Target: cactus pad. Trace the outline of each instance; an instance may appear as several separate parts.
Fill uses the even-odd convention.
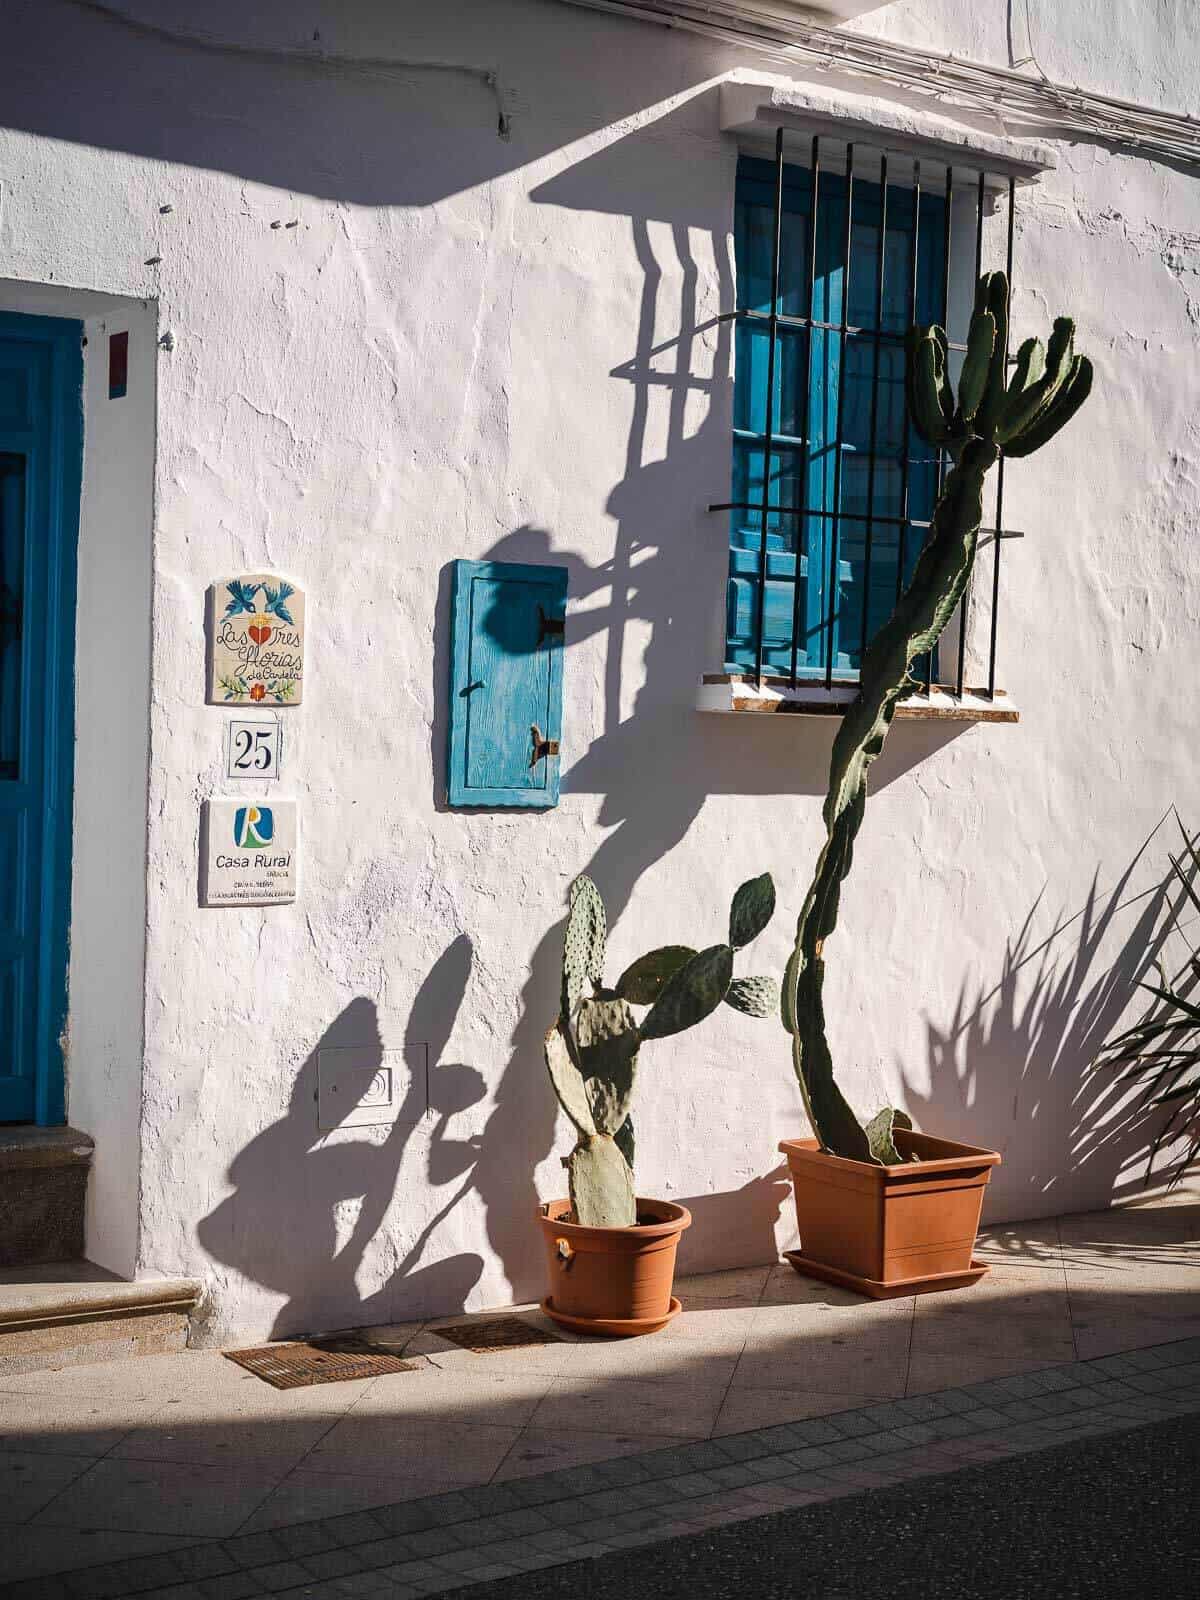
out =
[[[697,953],[688,946],[670,945],[648,952],[630,965],[618,980],[615,989],[616,994],[628,1002],[644,1006],[653,1004],[667,980],[688,960]]]
[[[574,1221],[585,1227],[612,1228],[636,1226],[636,1206],[631,1169],[611,1136],[599,1134],[580,1141],[568,1159],[569,1189]]]

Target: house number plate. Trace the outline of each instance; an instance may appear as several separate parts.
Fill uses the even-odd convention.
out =
[[[282,730],[279,721],[232,720],[229,725],[227,743],[227,776],[232,779],[274,780],[280,776],[282,749]]]

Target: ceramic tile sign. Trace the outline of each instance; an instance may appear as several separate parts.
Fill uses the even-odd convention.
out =
[[[281,706],[299,705],[302,697],[305,635],[305,603],[303,591],[280,577],[269,574],[244,574],[215,582],[210,589],[210,638],[208,698],[210,704]]]
[[[231,719],[227,731],[226,754],[226,777],[239,780],[270,781],[279,779],[282,756],[282,727],[279,719],[268,721],[236,719]]]
[[[254,801],[240,798],[231,800],[213,799],[205,807],[202,867],[203,903],[207,906],[260,906],[292,902],[297,898],[298,870],[298,825],[296,801]]]

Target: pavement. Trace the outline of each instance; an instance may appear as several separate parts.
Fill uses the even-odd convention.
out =
[[[994,1269],[973,1288],[877,1303],[801,1278],[782,1265],[682,1280],[685,1313],[660,1334],[628,1342],[576,1339],[479,1355],[440,1339],[429,1324],[371,1330],[375,1341],[418,1359],[418,1370],[362,1381],[277,1392],[215,1351],[187,1352],[7,1377],[0,1388],[0,1575],[23,1600],[151,1594],[155,1600],[240,1600],[268,1593],[376,1595],[401,1600],[708,1530],[1002,1458],[1056,1448],[1067,1431],[1097,1438],[1200,1405],[1200,1193],[1185,1190],[1155,1204],[988,1230],[977,1251]]]
[[[1015,1459],[791,1511],[538,1572],[477,1584],[463,1600],[551,1600],[584,1594],[591,1600],[789,1600],[801,1592],[818,1600],[1038,1600],[1094,1600],[1098,1596],[1152,1595],[1167,1600],[1194,1594],[1200,1532],[1194,1512],[1200,1479],[1200,1431],[1191,1417],[1070,1443]]]

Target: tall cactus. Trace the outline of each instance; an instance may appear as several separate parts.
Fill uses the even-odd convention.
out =
[[[774,886],[769,873],[740,886],[731,906],[729,942],[698,952],[677,944],[652,950],[628,967],[611,990],[602,982],[606,947],[606,915],[600,894],[590,879],[581,875],[571,885],[562,966],[561,1013],[545,1039],[545,1059],[555,1093],[579,1137],[566,1162],[574,1221],[591,1227],[625,1227],[637,1223],[633,1179],[633,1129],[630,1114],[641,1044],[683,1031],[704,1019],[723,1002],[747,1014],[763,1018],[776,1012],[780,998],[773,978],[733,979],[734,951],[754,939],[768,923],[776,907]],[[633,1006],[650,1008],[639,1024]]]
[[[929,532],[912,577],[889,621],[882,627],[863,654],[859,692],[845,716],[833,745],[828,792],[823,811],[827,834],[798,923],[795,945],[785,972],[781,998],[782,1022],[792,1037],[793,1062],[808,1116],[822,1148],[840,1156],[884,1165],[900,1161],[892,1136],[894,1126],[911,1126],[904,1114],[887,1108],[863,1128],[835,1082],[823,1011],[824,943],[836,927],[841,887],[851,867],[855,839],[864,817],[869,767],[881,752],[899,700],[916,685],[909,673],[914,660],[932,650],[964,593],[977,554],[985,476],[1001,455],[1024,457],[1052,439],[1086,400],[1094,375],[1088,358],[1073,354],[1074,322],[1059,317],[1046,347],[1036,338],[1022,344],[1007,382],[1009,291],[1004,273],[990,273],[980,279],[956,398],[948,376],[948,341],[941,327],[913,327],[906,339],[906,389],[909,413],[921,438],[950,454],[953,464],[940,493]]]

